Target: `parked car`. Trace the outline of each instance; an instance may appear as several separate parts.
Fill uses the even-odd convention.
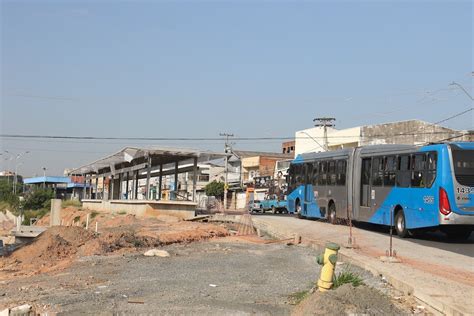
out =
[[[252,200],[249,202],[249,206],[248,208],[251,213],[258,212],[264,212],[263,210],[263,206],[262,201],[258,200]]]
[[[274,214],[279,213],[289,212],[286,210],[288,205],[286,200],[282,200],[274,198],[270,198],[262,201],[261,200],[262,208],[262,212],[270,211]]]

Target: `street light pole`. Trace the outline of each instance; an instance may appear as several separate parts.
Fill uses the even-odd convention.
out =
[[[450,85],[451,86],[456,86],[462,90],[473,102],[474,100],[474,99],[467,91],[463,86],[458,83],[457,83],[453,81]]]
[[[19,162],[21,163],[16,164],[15,167],[15,174],[13,186],[13,192],[15,196],[17,192],[17,191],[18,175],[17,177],[18,171],[18,167],[22,165],[23,163]]]
[[[43,189],[45,188],[46,180],[46,169],[47,171],[46,167],[41,168],[43,169]]]

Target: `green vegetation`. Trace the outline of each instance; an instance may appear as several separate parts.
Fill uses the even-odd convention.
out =
[[[310,291],[308,290],[304,291],[300,291],[289,295],[289,303],[292,305],[297,305],[303,301],[309,294]]]
[[[213,196],[217,198],[222,198],[224,195],[224,183],[220,182],[218,182],[214,180],[214,181],[206,185],[205,190],[207,196]]]
[[[76,216],[73,220],[74,223],[76,223],[80,221],[80,216]]]
[[[18,215],[18,212],[20,204],[19,196],[14,194],[13,193],[13,185],[10,180],[10,182],[6,180],[0,180],[0,211],[4,212],[8,210],[17,215]]]
[[[76,200],[66,200],[62,201],[62,208],[72,207],[76,207],[78,208],[82,207],[82,203],[80,201]]]
[[[10,181],[4,180],[0,180],[0,211],[5,212],[7,209],[17,216],[22,213],[24,217],[23,225],[30,225],[30,218],[41,218],[50,211],[50,201],[54,196],[54,192],[50,189],[45,189],[39,188],[25,194],[21,190],[21,185],[17,187],[20,191],[16,194],[13,194],[13,185]],[[20,201],[20,194],[23,194],[23,200]]]
[[[344,271],[335,276],[334,280],[333,289],[335,289],[345,284],[351,284],[355,287],[359,286],[364,284],[362,278],[357,274],[353,272],[349,271]]]
[[[121,215],[125,215],[128,213],[125,211],[120,211],[116,214]]]
[[[29,193],[25,196],[25,200],[22,207],[26,210],[34,210],[45,209],[49,210],[51,206],[51,201],[54,197],[54,193],[53,190],[49,189],[38,188]]]
[[[99,213],[95,211],[93,211],[92,213],[91,211],[90,218],[90,219],[94,219],[98,214],[99,216]]]
[[[28,210],[23,212],[24,219],[22,223],[24,225],[30,225],[30,220],[31,218],[35,218],[39,219],[41,218],[49,212],[49,209],[41,209],[37,210]]]

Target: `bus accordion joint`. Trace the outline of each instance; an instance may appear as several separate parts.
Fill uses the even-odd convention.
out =
[[[440,187],[439,192],[439,209],[440,213],[444,215],[448,215],[451,213],[451,209],[449,199],[446,191],[444,188]]]

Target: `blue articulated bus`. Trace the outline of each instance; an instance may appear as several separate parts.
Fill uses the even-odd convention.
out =
[[[288,210],[302,218],[325,219],[334,224],[340,219],[394,226],[399,237],[407,237],[417,230],[439,229],[454,238],[468,238],[474,229],[474,142],[459,142],[434,144],[423,146],[401,145],[379,145],[344,149],[320,153],[310,153],[298,155],[290,166],[288,177]]]

